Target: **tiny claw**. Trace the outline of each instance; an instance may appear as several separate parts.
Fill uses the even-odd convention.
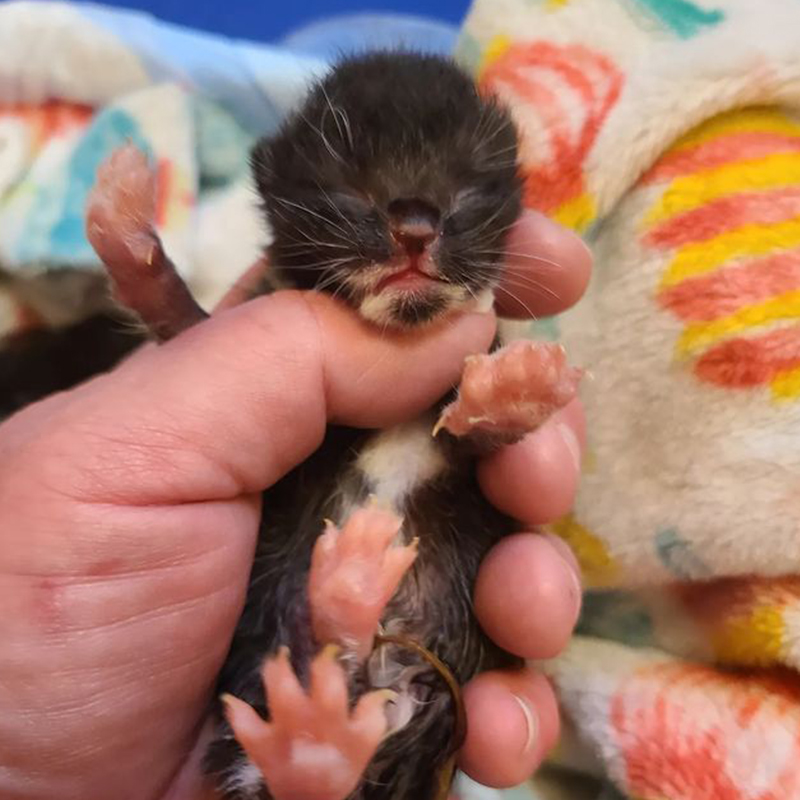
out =
[[[325,646],[320,653],[320,657],[336,661],[342,652],[342,647],[334,643],[330,643]]]
[[[432,437],[435,438],[442,429],[444,427],[444,423],[442,417],[440,416],[433,428],[432,433]]]
[[[383,688],[385,689],[374,690],[373,694],[377,696],[385,698],[385,702],[393,702],[399,697],[399,693],[397,691],[387,688]]]

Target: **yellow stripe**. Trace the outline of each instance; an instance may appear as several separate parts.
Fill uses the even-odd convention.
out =
[[[577,521],[573,515],[569,514],[550,526],[551,531],[559,536],[569,544],[580,565],[584,582],[587,588],[599,588],[614,585],[618,575],[618,567],[608,552],[604,544],[598,537]]]
[[[571,0],[547,0],[546,8],[549,10],[554,10],[566,6]]]
[[[800,182],[800,153],[779,153],[765,157],[745,160],[702,171],[675,179],[647,215],[646,224],[654,224],[703,205],[727,195],[748,191],[762,190],[787,186]]]
[[[729,619],[725,621],[720,629],[711,637],[717,659],[729,664],[764,667],[780,663],[784,651],[785,625],[782,609],[770,606],[760,606],[753,609],[749,616]]]
[[[478,72],[481,73],[491,64],[503,55],[511,47],[511,39],[507,36],[503,34],[498,34],[493,37],[487,45],[482,55]]]
[[[800,217],[779,223],[748,224],[705,241],[692,243],[681,247],[673,258],[662,278],[661,287],[671,286],[687,278],[707,273],[719,267],[732,258],[744,256],[762,256],[779,249],[789,249],[800,245]]]
[[[692,324],[686,327],[676,346],[679,355],[688,355],[700,349],[705,348],[730,335],[755,327],[781,320],[800,319],[800,291],[791,291],[759,304],[745,308],[733,314],[712,322]]]
[[[677,140],[668,152],[674,152],[691,148],[719,137],[733,134],[757,132],[793,136],[800,136],[800,122],[794,121],[781,112],[773,108],[764,107],[736,110],[718,115]]]
[[[775,377],[771,383],[772,395],[775,400],[792,400],[800,397],[800,366],[798,368],[781,373]]]
[[[592,197],[588,193],[584,193],[579,196],[561,205],[553,214],[553,219],[563,225],[579,232],[584,232],[595,218],[596,214],[596,207]]]

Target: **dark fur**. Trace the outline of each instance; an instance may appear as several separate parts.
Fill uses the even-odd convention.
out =
[[[481,100],[469,78],[443,59],[401,54],[378,54],[346,62],[311,93],[309,100],[274,139],[261,142],[253,153],[254,174],[274,236],[269,259],[285,283],[302,288],[325,288],[356,304],[360,301],[341,281],[346,272],[390,257],[392,250],[387,224],[396,200],[424,203],[442,227],[436,262],[448,279],[476,291],[493,284],[499,273],[505,234],[520,212],[520,185],[516,167],[515,132],[507,114],[494,103]],[[301,677],[318,647],[311,634],[305,588],[311,552],[326,517],[343,523],[340,500],[345,492],[367,500],[371,488],[352,465],[371,433],[332,427],[317,453],[264,494],[264,515],[248,598],[218,689],[242,698],[269,716],[259,673],[264,657],[287,644]],[[385,613],[384,624],[400,622],[403,630],[437,654],[463,683],[487,667],[517,663],[483,636],[471,611],[471,595],[478,565],[491,546],[515,527],[485,501],[478,487],[470,446],[443,435],[438,439],[453,467],[437,481],[420,489],[403,510],[406,536],[419,535],[419,558]],[[441,766],[449,754],[454,724],[453,703],[439,675],[424,666],[412,683],[415,695],[422,701],[409,725],[386,740],[354,798],[361,800],[432,800]],[[223,721],[206,763],[223,786],[245,757]],[[411,299],[395,311],[397,324],[423,324],[445,309]],[[352,675],[353,697],[371,687],[366,669]],[[417,655],[393,649],[392,661],[423,666]],[[230,789],[229,800],[269,797],[265,789],[254,795]]]
[[[118,362],[146,340],[145,336],[127,329],[120,315],[99,313],[68,326],[56,328],[40,328],[12,333],[0,339],[0,420],[27,405],[56,392],[69,389],[97,374],[113,368]]]

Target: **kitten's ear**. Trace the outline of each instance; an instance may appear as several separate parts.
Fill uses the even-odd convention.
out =
[[[273,162],[272,141],[269,137],[264,137],[255,144],[250,155],[250,165],[254,183],[261,197],[265,200],[270,195],[273,179]]]

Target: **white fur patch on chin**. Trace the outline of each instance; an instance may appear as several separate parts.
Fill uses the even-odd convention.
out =
[[[380,324],[391,324],[393,321],[392,309],[394,304],[392,294],[387,292],[376,294],[368,294],[362,301],[358,309],[359,314],[366,320]]]
[[[482,313],[487,313],[492,309],[495,300],[494,291],[492,288],[487,287],[478,294],[475,299],[475,311]]]
[[[367,293],[358,308],[358,313],[366,320],[381,325],[396,325],[398,321],[394,312],[397,301],[402,297],[402,292],[389,289],[376,294]],[[472,307],[469,301],[472,299],[465,288],[455,285],[441,284],[436,287],[436,296],[444,298],[445,302],[442,313],[461,307]],[[493,296],[490,290],[485,290],[477,296],[475,303],[486,304],[486,308],[478,309],[488,311],[493,303]],[[488,293],[488,299],[483,296]]]

